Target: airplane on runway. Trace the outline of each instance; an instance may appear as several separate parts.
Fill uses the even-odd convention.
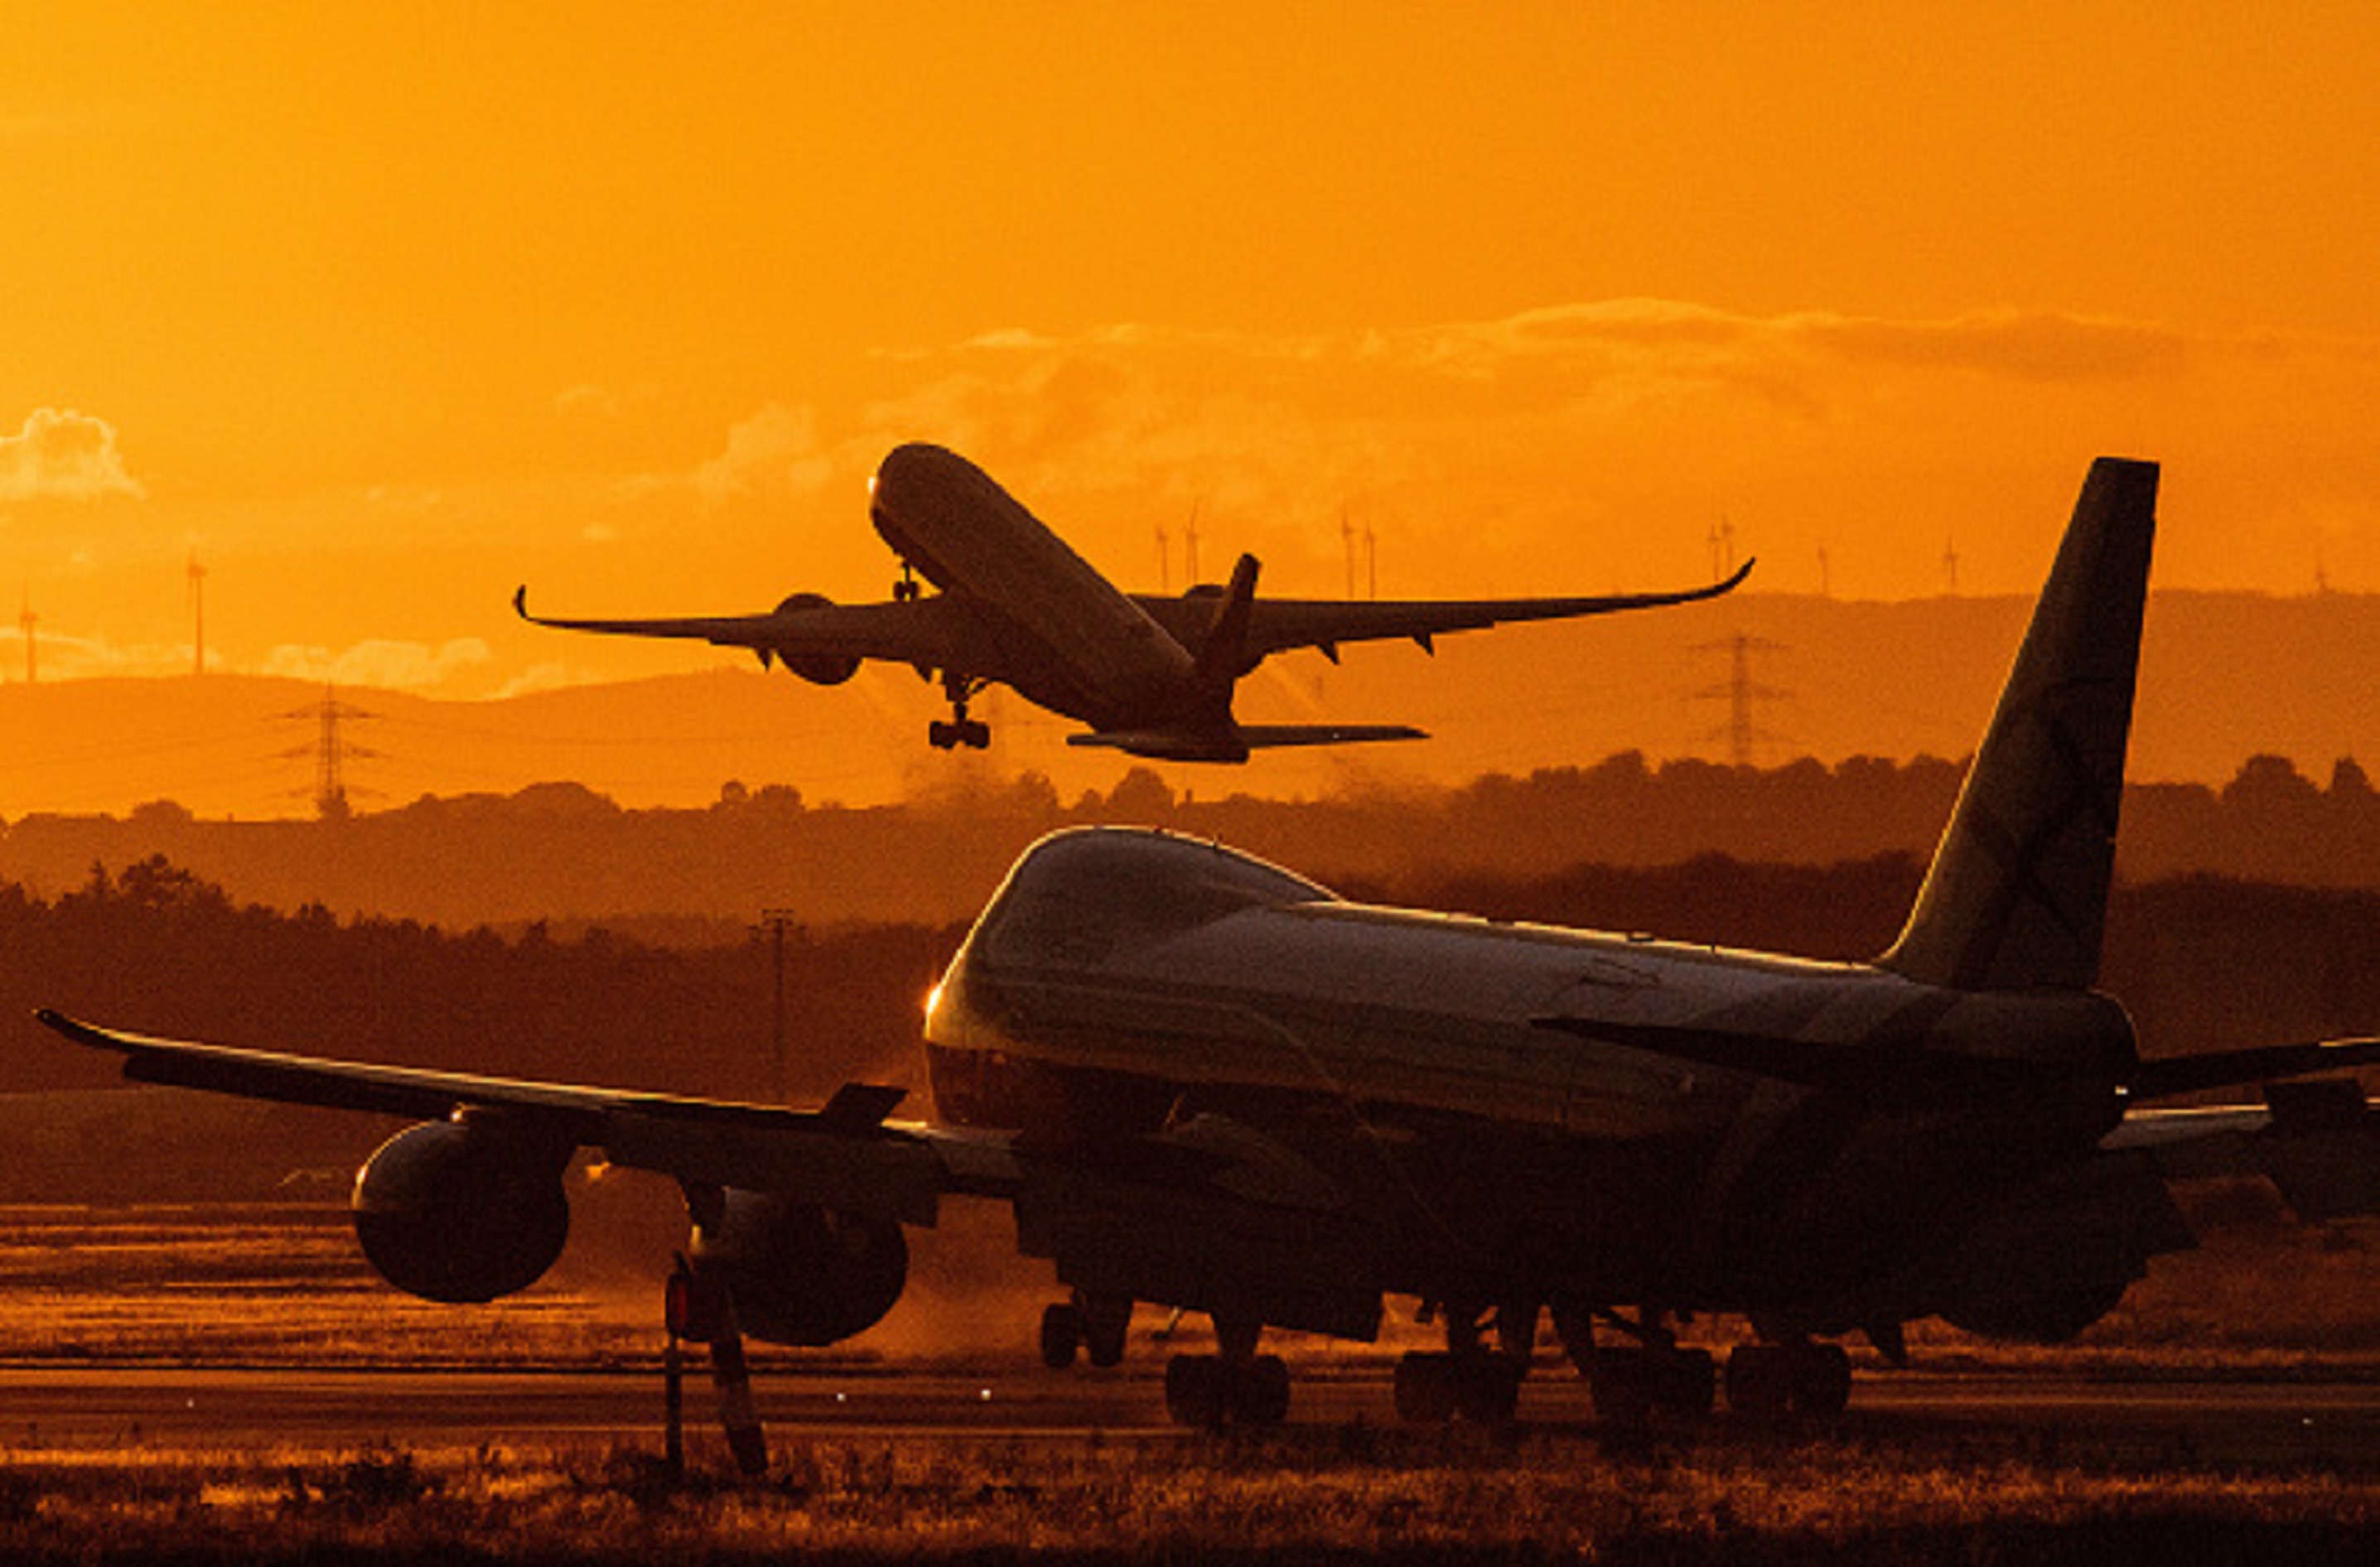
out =
[[[1755,1334],[1725,1362],[1729,1404],[1768,1416],[1840,1412],[1850,1392],[1849,1335],[1901,1362],[1907,1322],[1935,1317],[1994,1338],[2062,1342],[2110,1310],[2155,1255],[2193,1244],[2167,1182],[2218,1171],[2262,1172],[2307,1217],[2380,1211],[2380,1126],[2349,1069],[2380,1058],[2380,1039],[2361,1039],[2143,1060],[2122,1006],[2095,990],[2154,528],[2155,466],[2105,458],[2093,466],[2032,623],[1904,930],[1873,963],[1828,962],[1363,905],[1222,845],[1138,829],[1062,831],[1027,849],[967,936],[929,1003],[924,1039],[938,1124],[891,1123],[900,1090],[851,1084],[810,1111],[525,1083],[145,1038],[44,1013],[67,1039],[121,1055],[130,1079],[417,1117],[358,1172],[353,1209],[362,1249],[391,1283],[436,1301],[488,1300],[531,1284],[559,1255],[569,1221],[561,1172],[578,1148],[680,1182],[694,1230],[679,1318],[739,1364],[743,1332],[796,1346],[840,1342],[879,1321],[905,1287],[907,1225],[929,1225],[954,1197],[1009,1203],[1022,1253],[1050,1261],[1068,1295],[1043,1315],[1040,1349],[1050,1366],[1118,1361],[1139,1305],[1206,1314],[1218,1349],[1169,1360],[1166,1403],[1185,1424],[1276,1423],[1290,1407],[1286,1364],[1259,1347],[1268,1328],[1371,1341],[1392,1297],[1443,1325],[1446,1346],[1400,1362],[1394,1401],[1409,1420],[1510,1419],[1548,1311],[1600,1409],[1618,1421],[1707,1413],[1719,1374],[1680,1329],[1717,1314],[1747,1318]],[[2263,1084],[2264,1104],[2161,1110],[2153,1101]]]
[[[693,639],[742,649],[820,685],[842,684],[868,659],[909,664],[940,684],[953,715],[929,727],[934,747],[988,747],[990,726],[969,716],[970,700],[992,685],[1006,685],[1037,705],[1091,725],[1068,741],[1158,759],[1243,763],[1254,748],[1422,738],[1423,731],[1399,724],[1241,725],[1231,713],[1235,684],[1272,653],[1312,646],[1336,662],[1342,643],[1407,638],[1432,652],[1436,636],[1512,622],[1569,618],[1695,601],[1726,593],[1745,578],[1753,562],[1710,586],[1680,591],[1589,597],[1408,601],[1257,599],[1258,561],[1243,553],[1226,586],[1197,585],[1180,597],[1123,594],[977,466],[939,446],[913,443],[892,450],[870,480],[873,525],[903,563],[891,602],[837,606],[818,593],[795,593],[768,614],[644,619],[563,619],[529,614],[525,586],[514,597],[516,613],[539,626],[588,632]],[[924,595],[917,576],[940,591]]]

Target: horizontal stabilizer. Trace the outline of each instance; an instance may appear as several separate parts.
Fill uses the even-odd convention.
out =
[[[1427,738],[1426,732],[1407,724],[1245,725],[1238,726],[1243,742],[1252,748],[1259,748],[1393,741]]]
[[[1099,731],[1069,735],[1066,743],[1073,747],[1111,748],[1153,759],[1241,762],[1252,749],[1349,744],[1427,738],[1426,732],[1406,724],[1256,725],[1212,729],[1161,728]]]
[[[1932,1051],[1900,1052],[1696,1026],[1630,1024],[1563,1015],[1533,1018],[1533,1026],[1808,1087],[1894,1104],[1943,1105],[2094,1074],[2081,1063],[2068,1068],[2035,1061]],[[2141,1063],[2131,1068],[2122,1085],[2134,1103],[2252,1083],[2272,1084],[2267,1095],[2288,1093],[2284,1080],[2380,1063],[2380,1037],[2248,1049]]]
[[[2144,1062],[2137,1068],[2130,1087],[2135,1101],[2169,1098],[2209,1089],[2297,1077],[2380,1063],[2380,1039],[2365,1038],[2265,1047]]]
[[[1564,1014],[1534,1017],[1531,1026],[1696,1064],[1750,1075],[1881,1104],[1925,1108],[1952,1108],[1980,1099],[2023,1091],[2053,1079],[2054,1074],[2034,1062],[1941,1052],[1907,1052],[1874,1047],[1806,1041],[1770,1035],[1685,1026],[1626,1024]]]

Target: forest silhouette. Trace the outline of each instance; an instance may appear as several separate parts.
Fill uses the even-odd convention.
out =
[[[0,875],[52,898],[81,887],[94,864],[125,868],[157,854],[247,903],[465,927],[578,929],[589,921],[673,945],[736,941],[762,908],[785,909],[808,925],[965,922],[989,897],[1017,854],[1048,831],[1086,822],[1146,823],[1225,842],[1326,881],[1410,903],[1451,875],[1534,876],[1577,865],[1652,868],[1715,853],[1753,863],[1813,866],[1931,851],[1964,774],[1960,762],[1853,758],[1828,768],[1810,759],[1767,770],[1677,759],[1656,766],[1631,750],[1589,766],[1480,776],[1459,787],[1345,791],[1308,799],[1178,794],[1154,771],[1134,768],[1111,789],[1062,800],[1045,776],[964,772],[948,786],[893,806],[815,805],[791,786],[724,784],[708,808],[629,809],[583,784],[552,782],[504,795],[429,796],[403,808],[323,821],[203,820],[172,801],[149,802],[122,816],[40,814],[21,817],[0,832]],[[2340,758],[2319,784],[2280,756],[2255,756],[2226,785],[2132,784],[2125,801],[2118,874],[2137,882],[2197,872],[2311,887],[2380,887],[2380,794],[2355,760]]]

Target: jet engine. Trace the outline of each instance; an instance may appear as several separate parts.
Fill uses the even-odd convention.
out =
[[[2042,1345],[2066,1344],[2115,1308],[2129,1287],[2130,1280],[2103,1278],[1972,1299],[1945,1308],[1940,1315],[1955,1328],[1991,1339]]]
[[[908,1256],[904,1232],[896,1220],[845,1212],[767,1195],[728,1190],[717,1222],[698,1230],[692,1250],[697,1266],[729,1284],[742,1328],[754,1338],[803,1348],[829,1345],[856,1335],[880,1321],[898,1299],[905,1284]]]
[[[858,657],[813,654],[795,655],[778,651],[775,656],[788,671],[809,682],[824,686],[841,685],[854,677],[862,662]],[[786,598],[776,607],[779,613],[832,607],[832,601],[824,595],[804,591]]]
[[[2034,1202],[1990,1215],[1961,1242],[1953,1255],[1958,1265],[1942,1281],[1930,1304],[1951,1325],[1991,1338],[2046,1344],[2067,1342],[2115,1308],[2131,1284],[2145,1275],[2151,1257],[2191,1247],[2196,1242],[2153,1163],[2143,1157],[2101,1157],[2087,1165],[2053,1175],[2034,1191]]]
[[[543,1276],[564,1250],[570,1213],[561,1177],[572,1149],[471,1121],[419,1124],[394,1136],[375,1151],[358,1174],[352,1200],[353,1223],[363,1253],[384,1280],[407,1293],[440,1303],[482,1303],[526,1288]]]

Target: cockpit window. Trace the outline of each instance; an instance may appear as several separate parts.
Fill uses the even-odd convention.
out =
[[[1090,963],[1146,941],[1184,932],[1247,908],[1333,901],[1334,895],[1314,883],[1253,858],[1196,840],[1144,832],[1092,829],[1054,835],[1036,845],[1014,869],[1005,887],[983,917],[975,943],[991,961]]]

